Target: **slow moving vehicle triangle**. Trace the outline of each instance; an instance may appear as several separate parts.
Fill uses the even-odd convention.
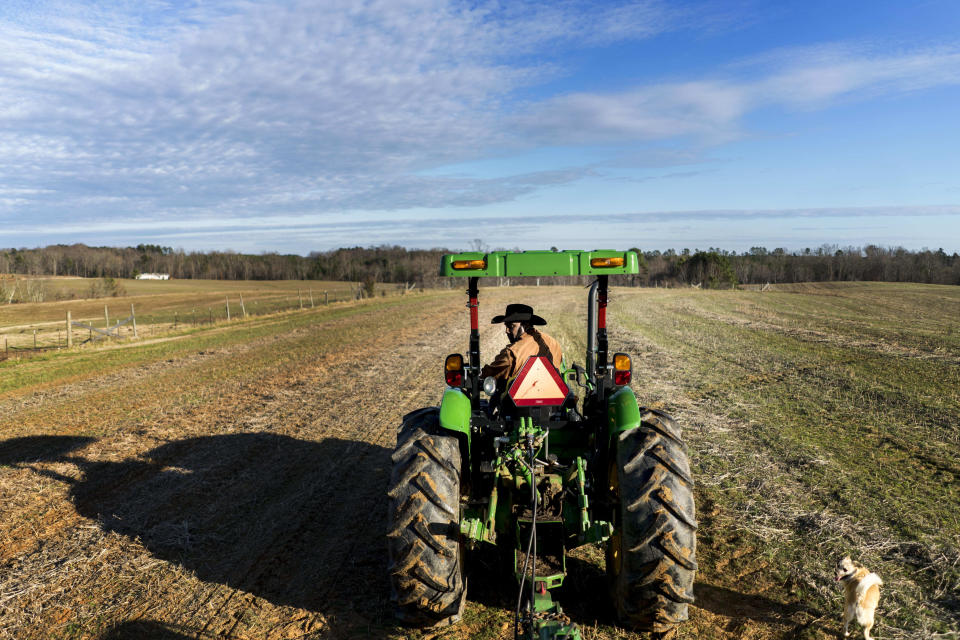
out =
[[[562,404],[569,391],[556,369],[546,356],[531,356],[524,364],[508,391],[510,396],[518,407],[525,406],[553,406]]]

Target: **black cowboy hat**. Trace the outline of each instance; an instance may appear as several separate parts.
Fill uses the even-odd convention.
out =
[[[528,323],[535,325],[547,325],[546,320],[534,314],[531,306],[523,304],[508,304],[504,315],[500,315],[493,317],[490,324],[515,322]]]

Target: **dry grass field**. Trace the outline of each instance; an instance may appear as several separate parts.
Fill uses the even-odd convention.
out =
[[[407,630],[392,621],[386,570],[385,493],[396,426],[405,412],[440,401],[443,355],[466,349],[468,317],[462,290],[385,297],[199,326],[101,349],[79,348],[29,360],[0,362],[0,639],[263,638],[509,638],[516,587],[497,572],[491,554],[475,554],[465,620],[437,634]],[[841,595],[831,573],[836,557],[848,553],[884,577],[875,635],[879,638],[957,638],[960,620],[960,288],[917,285],[848,284],[793,287],[769,292],[613,289],[611,299],[611,347],[634,355],[634,387],[641,402],[670,411],[684,429],[697,485],[699,530],[697,602],[676,638],[691,640],[833,638],[840,634]],[[512,300],[532,303],[572,359],[583,363],[586,291],[580,288],[524,287],[485,290],[481,284],[481,318],[486,321]],[[590,639],[644,638],[617,628],[604,595],[603,552],[589,546],[576,552],[560,601]],[[481,332],[485,360],[504,344],[501,326],[486,325]]]
[[[137,317],[138,337],[149,336],[179,328],[226,320],[228,304],[232,318],[248,315],[259,315],[304,307],[314,308],[327,303],[354,299],[358,283],[296,280],[280,281],[173,280],[166,281],[121,279],[115,281],[123,296],[89,297],[91,286],[97,286],[98,279],[66,277],[18,279],[21,288],[32,286],[45,291],[47,302],[15,304],[0,304],[0,350],[4,349],[4,341],[14,348],[28,348],[34,346],[34,332],[39,347],[66,346],[66,315],[69,310],[72,320],[104,329],[108,318],[111,325],[130,316],[132,304]],[[398,284],[376,284],[375,296],[391,295],[398,292]],[[121,337],[133,337],[132,325],[126,324],[120,330]],[[75,340],[86,340],[90,332],[75,328]]]

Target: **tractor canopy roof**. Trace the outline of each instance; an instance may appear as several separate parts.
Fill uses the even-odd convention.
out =
[[[639,270],[637,254],[631,251],[597,250],[589,251],[571,250],[557,251],[516,251],[470,252],[443,255],[439,275],[458,277],[499,277],[637,274]]]

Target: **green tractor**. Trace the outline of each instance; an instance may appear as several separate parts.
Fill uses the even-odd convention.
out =
[[[550,595],[566,578],[566,551],[587,544],[604,545],[611,601],[621,625],[668,638],[687,617],[697,567],[693,483],[680,431],[666,413],[640,407],[630,384],[632,372],[631,358],[622,352],[609,355],[606,322],[609,275],[638,273],[637,255],[632,252],[600,251],[465,252],[442,257],[441,275],[467,278],[471,329],[467,361],[459,353],[447,356],[444,368],[446,387],[439,407],[424,408],[405,415],[399,429],[389,490],[388,540],[392,594],[400,620],[418,627],[439,627],[459,621],[467,593],[467,550],[493,544],[510,554],[519,588],[514,630],[534,639],[578,639],[581,635]],[[584,367],[564,363],[559,372],[546,357],[531,357],[499,394],[492,378],[480,380],[478,285],[480,277],[595,276],[588,295],[587,349]]]

